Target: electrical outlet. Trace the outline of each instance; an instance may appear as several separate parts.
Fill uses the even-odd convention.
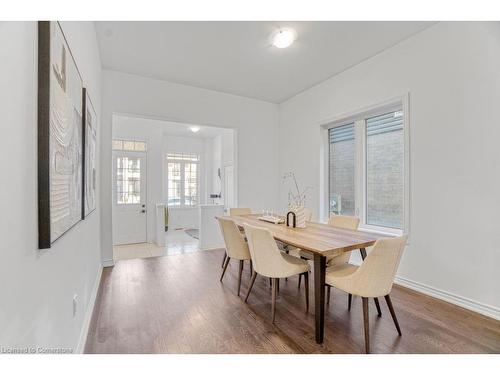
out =
[[[73,317],[75,317],[77,312],[78,297],[79,296],[75,294],[73,297]]]

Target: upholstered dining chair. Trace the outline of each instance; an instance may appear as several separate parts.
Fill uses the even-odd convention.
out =
[[[395,275],[397,271],[403,251],[407,241],[407,235],[402,237],[388,238],[377,240],[372,250],[359,267],[347,263],[334,267],[327,268],[325,280],[326,284],[337,288],[350,294],[360,296],[363,303],[364,330],[365,334],[365,349],[366,353],[370,353],[369,317],[369,311],[368,298],[384,297],[387,303],[390,312],[398,333],[401,337],[401,330],[390,297]]]
[[[252,212],[250,208],[229,208],[229,214],[230,216],[247,215],[251,214]],[[223,259],[221,267],[224,267],[225,262],[227,254],[228,253],[224,252]]]
[[[272,322],[274,323],[275,319],[276,305],[276,300],[278,288],[278,283],[280,278],[285,278],[300,274],[304,275],[306,287],[305,289],[306,305],[306,310],[308,310],[309,304],[309,299],[308,274],[310,267],[307,261],[284,253],[280,251],[270,231],[266,229],[244,224],[244,228],[249,247],[253,265],[253,272],[250,284],[245,300],[247,302],[256,278],[257,274],[266,277],[271,278],[272,282]]]
[[[357,230],[359,225],[359,218],[354,216],[340,215],[331,215],[328,221],[328,224],[334,227],[344,229]],[[339,255],[327,257],[327,267],[333,267],[341,265],[348,263],[350,258],[351,252],[346,252]],[[327,286],[327,305],[330,302],[331,288],[330,286]],[[349,294],[348,299],[348,310],[350,310],[352,301],[352,296],[353,295]],[[378,299],[376,303],[377,307],[377,310],[379,310]]]
[[[328,221],[328,224],[334,227],[344,229],[357,230],[359,225],[359,221],[360,221],[358,217],[343,215],[331,215]],[[327,257],[327,266],[331,267],[341,265],[349,262],[350,256],[350,252],[347,252],[339,255],[331,256]],[[329,304],[330,298],[330,294],[331,288],[327,285],[327,304]],[[300,254],[301,257],[307,258],[309,255],[302,251]],[[348,304],[350,309],[352,298],[349,294]],[[299,288],[300,286],[300,275],[299,277]]]
[[[239,260],[238,287],[237,295],[239,296],[241,287],[241,281],[244,261],[247,260],[251,262],[251,258],[247,243],[243,235],[236,224],[232,220],[223,218],[218,218],[218,220],[226,247],[227,256],[224,263],[220,281],[222,282],[226,270],[231,259]],[[250,265],[250,269],[252,269],[252,265]]]

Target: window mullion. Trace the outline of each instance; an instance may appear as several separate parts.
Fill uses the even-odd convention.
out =
[[[357,120],[355,123],[355,131],[356,153],[355,187],[355,216],[359,216],[364,224],[365,208],[365,164],[366,155],[365,150],[366,138],[364,128],[364,120]]]

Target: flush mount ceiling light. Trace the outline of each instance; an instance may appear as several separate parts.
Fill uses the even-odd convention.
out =
[[[190,129],[193,133],[197,133],[200,129],[200,127],[198,126],[191,126]]]
[[[274,32],[271,36],[271,41],[274,46],[281,49],[289,47],[296,40],[297,34],[294,29],[288,28],[282,28]]]

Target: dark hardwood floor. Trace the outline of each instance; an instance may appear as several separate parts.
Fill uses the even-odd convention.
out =
[[[364,353],[363,317],[361,298],[353,298],[351,311],[347,311],[347,295],[332,288],[331,302],[326,311],[324,344],[318,346],[314,339],[314,304],[306,314],[303,289],[298,290],[296,277],[281,281],[277,302],[276,323],[271,325],[271,288],[267,279],[258,276],[247,304],[243,302],[250,280],[248,264],[245,264],[241,296],[237,298],[238,261],[230,262],[223,284],[219,282],[221,269],[222,249],[173,256],[119,261],[114,267],[104,269],[85,349],[85,353]],[[385,301],[381,299],[382,317],[378,318],[374,302],[370,301],[370,330],[373,353],[500,353],[500,322],[395,285],[391,294],[403,335],[399,338]]]

